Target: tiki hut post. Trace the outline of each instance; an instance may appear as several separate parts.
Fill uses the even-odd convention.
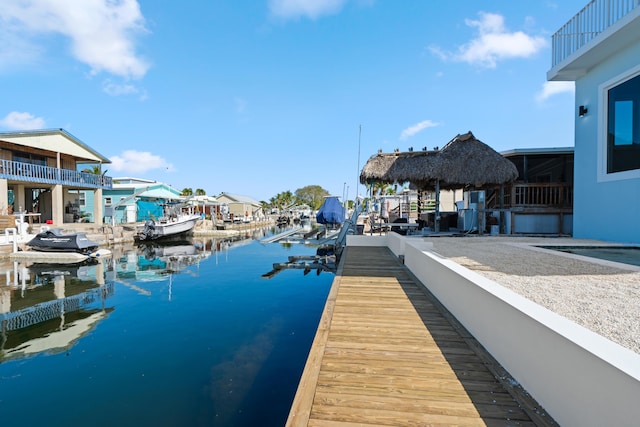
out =
[[[484,197],[478,197],[477,210],[478,235],[483,235],[484,233],[484,226],[483,226],[485,222],[484,219],[486,215],[485,210],[485,201]],[[482,194],[484,193],[479,193]]]
[[[500,216],[499,220],[500,234],[505,234],[506,232],[505,216],[504,207],[504,202],[505,188],[504,183],[500,184],[499,197],[500,214],[498,215]]]
[[[435,185],[435,204],[434,227],[434,232],[437,232],[436,233],[440,231],[440,180],[436,178]]]

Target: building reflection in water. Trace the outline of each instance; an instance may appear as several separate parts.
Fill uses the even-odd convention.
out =
[[[113,283],[105,282],[104,263],[98,262],[79,264],[48,264],[15,262],[0,266],[0,295],[0,361],[8,359],[25,357],[44,352],[57,353],[66,351],[90,331],[114,309],[106,305],[106,299],[114,293]]]
[[[249,243],[257,236],[247,235],[224,239],[195,239],[152,243],[136,246],[111,247],[112,255],[107,258],[76,264],[48,264],[29,262],[0,262],[0,363],[7,360],[27,357],[44,352],[53,354],[68,351],[83,337],[87,335],[116,308],[107,301],[114,295],[116,284],[133,289],[143,295],[150,295],[154,287],[144,285],[150,282],[168,281],[168,298],[171,299],[172,276],[214,254],[218,263],[219,253],[226,257],[230,248]]]

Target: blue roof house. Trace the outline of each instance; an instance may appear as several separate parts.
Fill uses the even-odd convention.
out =
[[[640,0],[593,0],[552,36],[552,66],[546,75],[549,81],[575,81],[575,155],[573,236],[579,238],[590,238],[616,242],[640,243],[640,160]]]
[[[101,203],[103,207],[104,215],[103,222],[116,224],[140,222],[163,216],[163,205],[168,202],[182,200],[181,192],[168,184],[150,180],[129,177],[113,178],[112,189],[103,192]],[[86,193],[83,208],[90,213],[95,201],[91,193]]]

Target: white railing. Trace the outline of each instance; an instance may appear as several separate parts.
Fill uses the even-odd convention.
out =
[[[592,0],[577,14],[552,36],[552,67],[554,67],[579,49],[588,43],[599,34],[617,22],[634,9],[640,5],[640,0]]]

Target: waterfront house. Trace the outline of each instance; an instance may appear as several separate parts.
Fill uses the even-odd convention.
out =
[[[250,197],[222,192],[217,198],[220,207],[219,211],[221,215],[228,215],[228,218],[222,218],[220,219],[234,221],[247,222],[261,220],[265,217],[261,203]]]
[[[85,191],[100,199],[103,191],[112,189],[112,179],[106,175],[77,171],[83,165],[101,165],[111,163],[108,159],[63,129],[51,129],[0,133],[0,214],[5,216],[14,214],[27,215],[29,221],[49,222],[55,226],[81,220],[80,203],[80,192]],[[97,204],[92,212],[93,217],[102,218],[102,206]]]
[[[172,187],[168,184],[146,179],[127,177],[113,178],[112,190],[104,191],[101,202],[104,207],[104,221],[115,224],[140,222],[163,216],[163,206],[168,202],[182,201],[181,191]]]
[[[640,242],[640,228],[636,224],[640,214],[640,61],[640,2],[636,0],[594,0],[589,3],[552,36],[552,65],[546,76],[549,81],[575,81],[575,163],[581,167],[575,167],[573,235],[578,238],[589,238],[622,242]]]
[[[216,210],[219,205],[218,201],[215,197],[211,196],[203,195],[195,195],[188,198],[187,203],[190,206],[194,208],[194,212],[202,214],[215,217],[217,212]]]

